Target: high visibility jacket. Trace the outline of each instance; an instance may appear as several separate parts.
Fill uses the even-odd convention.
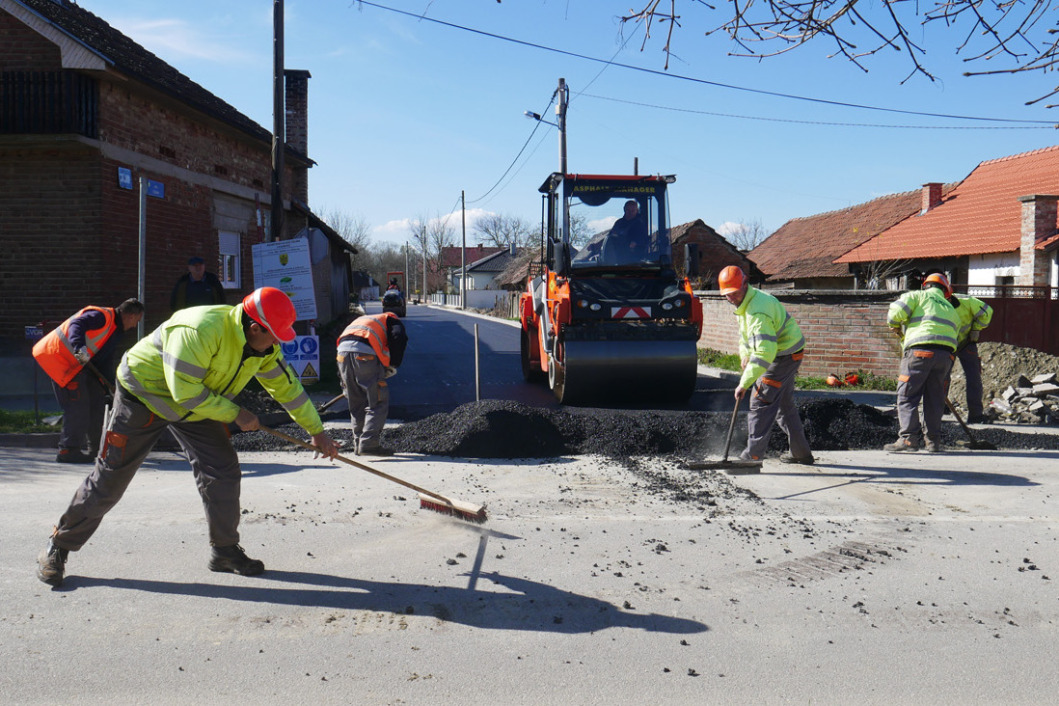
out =
[[[248,347],[242,325],[243,308],[240,304],[194,307],[179,311],[129,350],[122,359],[117,376],[121,385],[161,418],[171,421],[198,421],[209,419],[230,423],[236,419],[240,408],[233,400],[253,378],[311,435],[323,432],[323,425],[316,410],[297,377],[286,364],[279,346],[260,354]]]
[[[383,366],[390,366],[391,358],[387,333],[387,319],[391,317],[397,318],[395,314],[388,312],[382,314],[361,316],[356,319],[345,328],[337,339],[339,341],[348,336],[353,336],[363,339],[369,343]]]
[[[958,326],[957,337],[958,343],[957,348],[962,347],[968,343],[969,335],[972,331],[980,331],[984,329],[990,324],[993,311],[991,307],[981,300],[971,296],[954,294],[953,298],[959,303],[955,308],[958,319]]]
[[[95,311],[101,313],[105,319],[104,326],[85,332],[84,348],[90,357],[95,356],[117,329],[115,309],[87,306],[66,320],[58,327],[39,340],[33,347],[32,354],[45,372],[61,387],[66,387],[69,383],[84,367],[74,355],[76,344],[70,340],[70,326],[78,318],[88,312]]]
[[[943,292],[934,286],[927,289],[907,292],[891,304],[888,310],[887,324],[893,328],[904,327],[903,348],[907,348],[928,345],[942,346],[955,350],[957,346],[958,317],[956,311],[946,298]]]
[[[735,312],[738,318],[740,337],[740,357],[747,361],[739,383],[744,389],[750,388],[757,379],[761,377],[778,356],[790,355],[803,351],[805,340],[797,323],[787,312],[781,303],[773,296],[750,286],[743,300]]]

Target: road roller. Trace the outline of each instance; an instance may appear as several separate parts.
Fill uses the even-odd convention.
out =
[[[566,174],[555,172],[540,186],[544,211],[540,269],[520,297],[522,375],[529,381],[545,381],[561,403],[574,405],[608,401],[635,404],[646,401],[685,402],[694,392],[697,372],[697,346],[703,323],[702,308],[689,283],[698,257],[684,257],[687,269],[679,278],[674,268],[667,219],[667,188],[675,176]]]

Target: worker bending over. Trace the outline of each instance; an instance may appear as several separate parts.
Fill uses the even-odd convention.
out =
[[[261,428],[256,415],[232,402],[253,377],[312,437],[313,444],[328,458],[334,458],[339,450],[325,432],[319,416],[299,380],[284,362],[279,343],[293,340],[296,311],[289,297],[277,288],[263,287],[246,296],[239,305],[202,306],[181,310],[125,353],[119,367],[116,400],[94,469],[78,489],[38,560],[38,579],[57,587],[63,580],[68,552],[80,550],[99,526],[105,514],[116,505],[160,436],[169,428],[189,459],[206,514],[211,550],[209,570],[255,576],[265,571],[263,562],[248,557],[239,545],[241,465],[229,437],[228,425],[233,422],[245,431]]]
[[[889,306],[887,322],[895,334],[902,339],[903,353],[898,379],[897,408],[900,428],[899,437],[895,442],[884,446],[884,450],[893,453],[916,451],[925,447],[928,452],[937,453],[941,451],[940,433],[949,377],[957,344],[958,317],[949,299],[953,291],[944,274],[934,273],[925,278],[921,290],[906,292]],[[922,422],[918,411],[921,399],[923,404]],[[926,437],[924,445],[924,426]]]
[[[360,455],[388,456],[393,454],[392,450],[381,445],[380,438],[389,412],[389,390],[385,379],[394,376],[402,362],[407,342],[406,330],[397,314],[386,312],[381,314],[360,316],[343,330],[337,341],[337,360],[340,380],[347,400],[352,422],[354,453]]]
[[[790,452],[780,457],[781,462],[812,465],[814,461],[793,396],[796,375],[803,359],[805,341],[799,326],[776,298],[749,285],[746,274],[738,266],[727,266],[719,274],[719,290],[734,307],[739,324],[742,374],[734,394],[736,407],[750,388],[754,388],[750,403],[747,447],[739,457],[743,460],[760,461],[765,455],[773,426],[777,421],[788,437]]]

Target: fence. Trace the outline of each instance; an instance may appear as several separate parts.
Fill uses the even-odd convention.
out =
[[[999,342],[1038,350],[1059,356],[1059,289],[1045,286],[1041,287],[999,285],[991,287],[955,287],[956,291],[964,290],[970,295],[982,299],[994,309],[991,325],[983,331],[981,340]]]

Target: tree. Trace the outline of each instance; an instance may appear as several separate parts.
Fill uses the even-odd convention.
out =
[[[753,249],[767,238],[769,234],[764,227],[759,218],[748,222],[740,222],[729,227],[723,235],[727,241],[740,250],[746,252]]]
[[[336,209],[332,209],[321,214],[321,219],[337,232],[344,240],[357,250],[356,254],[351,255],[351,266],[355,270],[364,268],[369,259],[368,252],[370,248],[370,227],[362,216],[352,214]]]
[[[963,60],[969,64],[1001,64],[1000,68],[966,72],[964,76],[1054,70],[1059,62],[1059,32],[1055,31],[1051,0],[1028,0],[1022,4],[1011,0],[935,0],[921,4],[895,0],[758,0],[727,4],[730,14],[718,25],[706,29],[705,34],[725,33],[746,52],[732,55],[762,58],[780,55],[820,38],[829,39],[836,55],[843,56],[866,72],[865,59],[885,50],[903,52],[909,64],[909,76],[921,75],[933,81],[935,77],[922,61],[927,49],[917,42],[926,27],[936,23],[961,31],[963,39],[956,49],[969,55]],[[677,14],[677,6],[718,10],[705,0],[641,0],[644,6],[621,17],[621,23],[641,23],[646,30],[641,49],[650,41],[653,26],[665,27],[666,70],[673,50],[674,29],[683,25],[684,16]],[[1059,87],[1028,103],[1032,104],[1059,93]]]
[[[520,248],[532,243],[535,239],[536,234],[530,226],[521,217],[499,214],[488,214],[476,220],[472,231],[480,236],[483,242],[498,247],[507,247],[513,244]]]
[[[432,283],[435,291],[443,288],[441,280],[447,281],[444,271],[443,255],[444,249],[454,245],[454,234],[448,223],[448,217],[443,218],[439,215],[427,223],[427,237],[429,245],[428,258],[432,264],[430,270],[435,273],[439,273],[440,277]]]

